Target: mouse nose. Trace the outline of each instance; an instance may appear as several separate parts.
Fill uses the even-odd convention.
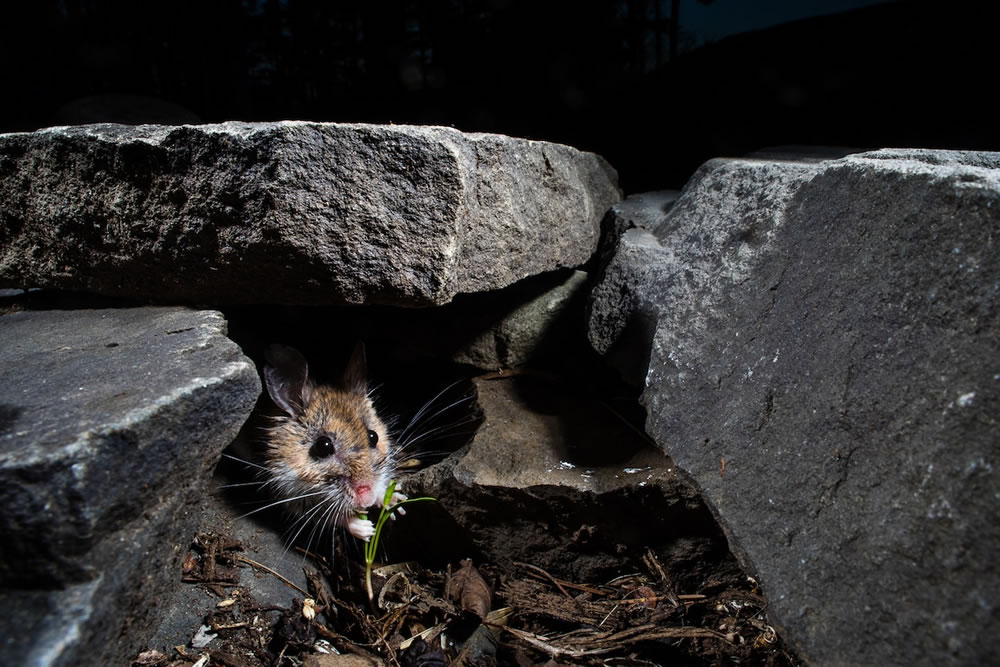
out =
[[[365,508],[369,507],[375,503],[375,494],[371,485],[367,484],[358,484],[353,487],[356,505],[361,508]]]

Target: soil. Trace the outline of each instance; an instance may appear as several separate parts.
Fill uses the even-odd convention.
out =
[[[258,528],[245,539],[221,532],[198,534],[183,562],[181,578],[197,602],[186,606],[172,644],[160,644],[136,658],[135,665],[256,667],[289,665],[382,664],[406,667],[449,665],[741,665],[781,667],[801,664],[768,623],[766,601],[752,579],[742,573],[731,558],[724,558],[706,571],[701,541],[678,540],[672,550],[619,556],[618,575],[604,581],[568,581],[531,563],[518,562],[509,567],[458,560],[442,568],[426,568],[416,561],[383,565],[373,570],[373,602],[366,596],[364,562],[350,538],[339,538],[332,562],[318,553],[291,552],[282,569],[265,566],[267,547],[253,543],[269,533]],[[336,653],[358,656],[365,662],[334,662]],[[391,545],[392,534],[382,536]],[[683,576],[693,566],[697,572]]]

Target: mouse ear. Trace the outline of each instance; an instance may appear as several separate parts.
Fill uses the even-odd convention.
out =
[[[363,342],[359,341],[356,345],[348,362],[344,375],[344,384],[346,389],[354,393],[365,395],[367,394],[367,371],[365,349]]]
[[[300,352],[290,346],[275,344],[268,347],[265,353],[266,364],[263,373],[268,394],[277,406],[290,416],[297,417],[301,415],[310,400],[312,385],[308,377],[308,364]]]

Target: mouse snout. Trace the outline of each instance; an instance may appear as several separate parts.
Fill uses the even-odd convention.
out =
[[[362,483],[353,485],[352,489],[356,506],[360,508],[366,508],[375,504],[375,493],[374,488],[369,484]]]

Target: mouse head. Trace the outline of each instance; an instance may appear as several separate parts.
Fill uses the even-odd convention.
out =
[[[351,509],[372,506],[378,493],[383,493],[390,475],[390,441],[387,428],[376,413],[367,389],[364,347],[359,342],[350,358],[340,388],[317,384],[311,378],[306,360],[296,349],[282,345],[270,345],[265,355],[267,362],[262,373],[269,396],[282,413],[268,433],[267,446],[268,468],[275,486],[285,497],[299,497],[312,493],[340,493]]]

